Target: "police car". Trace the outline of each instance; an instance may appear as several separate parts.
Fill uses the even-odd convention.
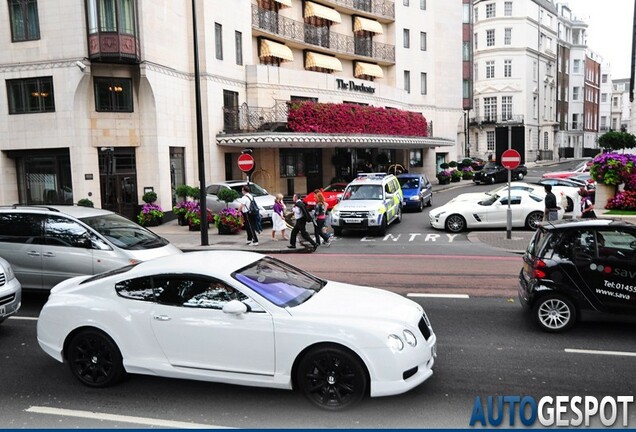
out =
[[[394,175],[383,173],[366,173],[360,175],[347,186],[340,201],[332,211],[331,225],[336,235],[340,235],[343,230],[371,231],[381,235],[385,235],[389,224],[401,222],[402,214],[403,193],[399,181]]]

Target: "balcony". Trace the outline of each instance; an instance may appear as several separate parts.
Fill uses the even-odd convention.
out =
[[[376,18],[380,21],[385,23],[395,21],[395,7],[394,2],[386,0],[325,0],[326,3],[330,3],[339,11],[349,15],[357,14],[358,15],[363,15],[370,18]]]
[[[501,115],[499,116],[491,116],[471,117],[469,120],[469,126],[478,126],[495,125],[493,126],[522,125],[524,122],[524,115]]]
[[[260,8],[256,5],[252,5],[252,26],[255,30],[255,36],[261,36],[274,37],[292,47],[299,49],[318,47],[324,52],[330,54],[338,54],[342,58],[352,60],[360,60],[374,62],[384,66],[395,64],[395,46],[391,45],[373,42],[367,39],[350,36],[330,31],[325,27],[318,27],[281,16],[276,12]]]
[[[139,64],[141,60],[140,47],[138,38],[133,35],[114,32],[99,32],[88,35],[88,58],[92,61],[99,61],[113,63]]]
[[[288,101],[277,101],[273,107],[251,107],[244,103],[240,106],[236,107],[223,107],[224,127],[222,132],[226,133],[250,132],[263,131],[277,131],[286,130],[288,115]]]

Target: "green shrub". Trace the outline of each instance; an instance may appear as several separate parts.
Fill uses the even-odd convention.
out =
[[[218,198],[222,201],[226,202],[226,208],[229,203],[230,203],[237,199],[239,196],[238,192],[232,189],[226,188],[222,188],[218,193]]]
[[[89,199],[87,198],[83,198],[78,201],[77,205],[80,206],[90,207],[94,207],[94,206],[93,202]]]
[[[156,200],[157,202],[157,195],[154,191],[150,191],[143,194],[145,195],[142,196],[142,200],[146,203],[150,204],[155,202]]]

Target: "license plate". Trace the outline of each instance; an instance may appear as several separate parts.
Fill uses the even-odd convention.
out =
[[[6,313],[6,306],[2,305],[1,307],[0,305],[0,317],[5,315]]]
[[[362,223],[362,219],[356,218],[346,218],[344,219],[345,223]]]

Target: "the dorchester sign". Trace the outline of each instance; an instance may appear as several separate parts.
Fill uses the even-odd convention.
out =
[[[342,79],[336,79],[337,89],[341,90],[358,91],[358,92],[371,93],[371,94],[375,93],[375,87],[367,86],[363,84],[356,84],[354,81],[350,80],[346,82]]]

